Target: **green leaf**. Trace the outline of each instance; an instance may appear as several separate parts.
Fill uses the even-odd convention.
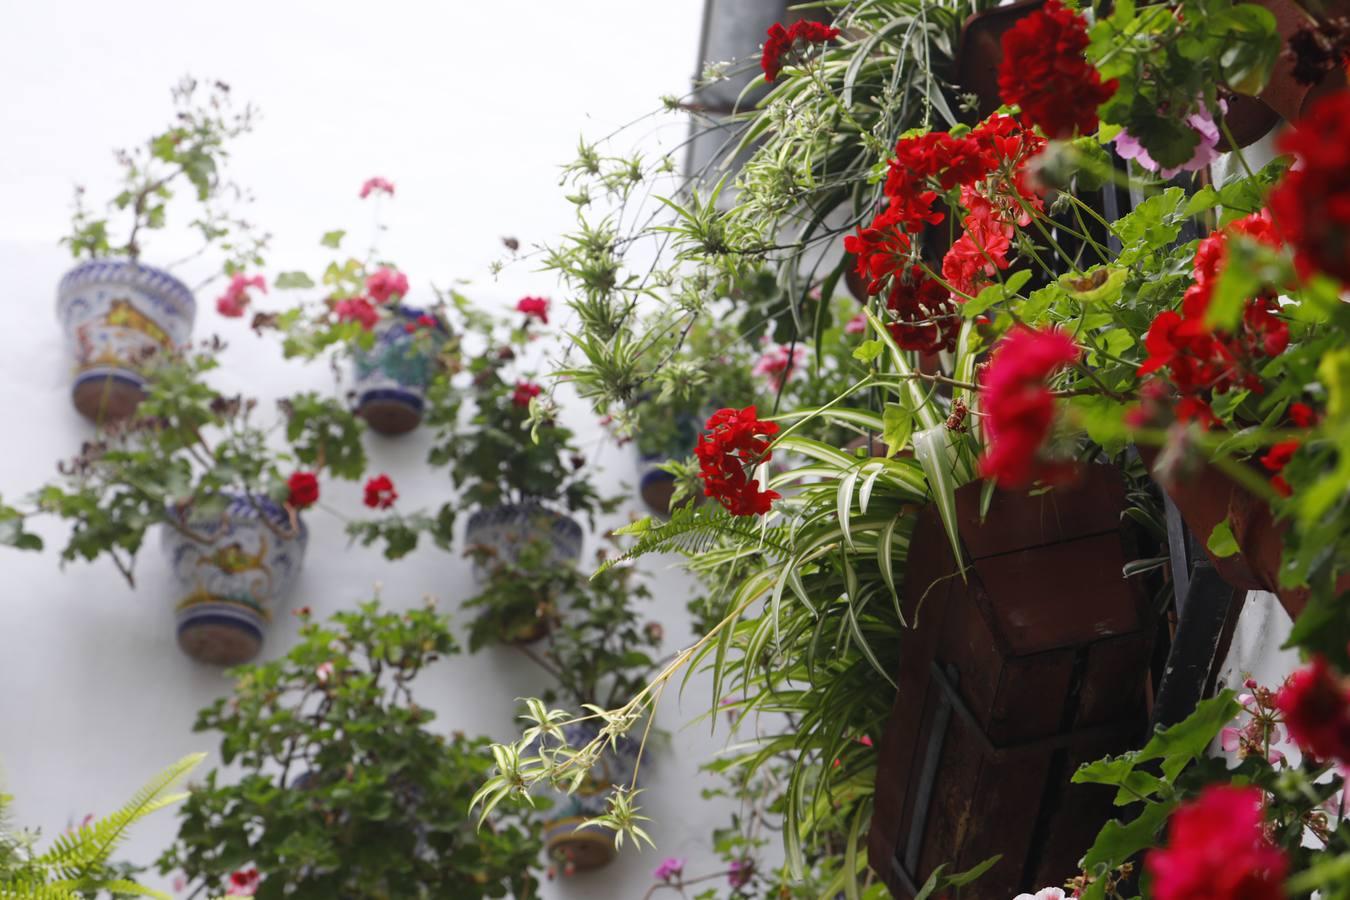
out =
[[[870,363],[876,359],[884,352],[885,348],[884,344],[878,340],[869,340],[863,342],[853,350],[852,357],[866,363]]]
[[[345,236],[346,230],[335,230],[324,233],[320,241],[321,245],[329,248],[338,249],[342,240]]]
[[[884,406],[882,419],[883,423],[882,439],[887,448],[887,458],[892,457],[907,445],[913,432],[914,423],[912,412],[902,404],[889,402]]]
[[[1140,815],[1128,824],[1115,820],[1108,822],[1102,829],[1083,860],[1084,867],[1089,870],[1101,864],[1113,869],[1137,853],[1154,844],[1156,834],[1165,823],[1176,805],[1175,801],[1147,803]]]
[[[1240,550],[1227,518],[1215,526],[1207,540],[1207,549],[1218,558],[1224,558],[1236,555]]]
[[[991,307],[1004,302],[1015,296],[1031,277],[1031,270],[1021,270],[1011,274],[1002,282],[992,284],[985,288],[974,298],[962,306],[963,315],[967,318],[972,318],[983,313]]]
[[[274,280],[274,286],[279,289],[303,289],[315,287],[315,283],[306,273],[298,271],[280,273]]]

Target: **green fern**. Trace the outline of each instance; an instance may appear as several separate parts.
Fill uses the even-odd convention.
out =
[[[110,870],[109,859],[132,825],[153,812],[180,801],[187,795],[171,791],[206,755],[193,753],[156,775],[123,806],[109,815],[61,835],[42,853],[33,855],[29,840],[12,831],[0,818],[0,900],[23,898],[27,900],[77,900],[104,891],[118,897],[141,896],[169,899],[167,894],[122,877]],[[4,811],[8,797],[0,794],[0,814]]]
[[[616,533],[636,538],[634,544],[622,555],[606,561],[597,572],[602,572],[615,565],[654,552],[676,552],[691,556],[706,552],[721,544],[729,545],[744,549],[760,548],[782,554],[791,553],[791,543],[782,537],[782,526],[766,527],[759,517],[734,517],[720,507],[704,507],[687,505],[676,508],[665,522],[649,516],[631,525],[616,529]]]

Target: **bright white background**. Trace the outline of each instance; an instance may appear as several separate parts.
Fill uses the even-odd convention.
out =
[[[562,299],[553,277],[526,261],[489,276],[506,234],[528,246],[554,239],[576,221],[558,186],[559,166],[571,158],[580,135],[600,136],[657,108],[661,94],[683,94],[695,69],[702,0],[530,2],[241,2],[21,3],[3,0],[0,23],[7,49],[0,57],[0,305],[0,408],[4,414],[0,495],[13,502],[54,474],[54,462],[75,452],[91,432],[68,403],[69,358],[53,314],[55,286],[70,261],[56,243],[66,227],[71,188],[83,182],[96,202],[107,194],[116,173],[110,150],[139,142],[169,121],[169,88],[184,72],[224,80],[263,111],[258,129],[237,146],[234,172],[258,197],[252,216],[274,236],[268,272],[317,266],[324,258],[316,240],[327,229],[348,228],[359,241],[368,236],[372,210],[355,197],[362,180],[376,174],[395,181],[398,197],[383,205],[384,251],[413,279],[411,302],[430,299],[429,284],[464,279],[479,304],[506,306],[528,292]],[[140,560],[134,591],[106,564],[57,566],[62,530],[46,528],[50,550],[40,555],[0,550],[0,778],[16,799],[16,821],[53,834],[90,812],[109,811],[159,768],[189,751],[215,749],[217,736],[190,732],[196,710],[229,690],[222,673],[184,658],[173,643],[170,585],[153,536]],[[726,737],[710,737],[706,724],[680,729],[703,709],[707,694],[696,681],[682,702],[668,696],[661,718],[676,744],[656,761],[646,798],[660,852],[627,853],[609,870],[545,888],[546,897],[641,898],[650,883],[649,871],[665,855],[687,855],[693,871],[710,857],[710,830],[726,818],[697,795],[711,780],[696,771]],[[308,604],[320,615],[369,597],[377,582],[389,606],[412,606],[430,593],[451,613],[472,584],[463,560],[430,548],[394,565],[372,551],[349,549],[337,518],[315,511],[308,560],[290,605]],[[510,738],[515,697],[540,691],[544,680],[503,651],[456,657],[422,675],[419,699],[439,712],[438,728]],[[273,344],[214,314],[212,290],[199,294],[198,337],[217,330],[231,342],[219,385],[268,397],[333,383],[322,367],[285,364]],[[426,443],[418,435],[369,441],[375,467],[392,475],[408,506],[436,504],[445,492],[445,480],[420,473]],[[656,595],[650,617],[665,624],[669,651],[687,643],[688,582],[660,559],[647,566]],[[630,454],[604,444],[591,418],[578,408],[572,421],[612,492],[635,479]],[[150,862],[177,830],[174,815],[166,811],[139,826],[122,855]],[[620,145],[670,149],[686,135],[687,122],[667,115],[642,123]],[[154,235],[144,257],[150,264],[181,258],[191,243],[167,233]],[[359,509],[358,486],[328,484],[324,503],[351,512]],[[290,645],[294,620],[282,615],[264,652],[272,656]],[[257,298],[260,309],[278,308],[284,298]]]

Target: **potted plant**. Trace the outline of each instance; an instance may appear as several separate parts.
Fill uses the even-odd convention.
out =
[[[144,393],[149,374],[161,360],[170,359],[190,343],[196,310],[195,291],[168,270],[145,264],[141,258],[150,233],[166,228],[171,201],[185,187],[201,211],[192,228],[199,232],[204,246],[188,260],[213,250],[223,256],[223,274],[232,279],[228,294],[244,295],[258,280],[244,277],[245,268],[260,266],[266,240],[229,208],[235,198],[246,196],[229,179],[226,167],[232,143],[253,128],[254,109],[234,110],[228,85],[185,78],[174,88],[175,117],[171,125],[144,144],[116,155],[123,172],[119,191],[104,211],[88,208],[83,188],[77,188],[71,231],[63,240],[78,264],[62,278],[57,293],[57,316],[74,350],[77,370],[71,398],[79,411],[94,422],[109,422],[132,415]]]
[[[37,491],[28,510],[9,510],[16,528],[33,515],[53,515],[74,525],[62,554],[63,561],[106,557],[134,586],[134,565],[151,528],[158,526],[175,585],[174,609],[179,646],[191,657],[216,664],[233,664],[253,658],[300,570],[308,539],[301,512],[318,502],[320,472],[354,480],[365,469],[360,424],[340,403],[311,394],[296,395],[282,403],[283,421],[259,424],[255,400],[221,394],[204,377],[216,364],[214,353],[202,352],[160,366],[136,415],[102,432],[98,441],[87,442],[77,457],[61,465],[61,477]],[[289,444],[285,451],[272,450],[270,433],[282,429]],[[40,540],[14,540],[22,548],[41,549]]]
[[[418,427],[424,415],[428,390],[447,362],[444,352],[451,335],[444,320],[432,309],[411,306],[405,302],[410,291],[409,278],[393,263],[379,257],[378,238],[383,232],[376,211],[375,237],[363,258],[339,253],[326,267],[318,280],[325,290],[322,298],[297,304],[281,314],[255,316],[255,325],[282,331],[285,356],[312,359],[335,347],[348,358],[352,380],[351,393],[355,410],[377,434],[402,435]],[[275,287],[289,292],[316,288],[316,280],[303,271],[286,271],[276,277]],[[384,196],[393,196],[394,186],[384,178],[373,178],[364,183],[359,196],[378,204]],[[339,252],[348,232],[335,229],[322,235],[321,245]]]
[[[484,740],[432,731],[434,713],[413,701],[415,682],[432,662],[457,651],[446,620],[429,607],[393,613],[371,602],[318,623],[300,609],[300,642],[279,659],[235,670],[235,692],[200,711],[195,730],[220,732],[222,761],[240,770],[239,777],[214,769],[192,789],[182,808],[177,839],[158,861],[162,873],[180,872],[189,883],[216,896],[245,864],[256,871],[256,897],[470,897],[533,896],[537,890],[538,824],[528,806],[509,810],[500,806],[489,827],[476,829],[467,803],[488,763],[483,759]]]
[[[652,653],[660,646],[664,632],[658,622],[644,622],[637,605],[651,596],[629,564],[606,565],[604,554],[598,556],[602,569],[589,579],[575,574],[567,578],[563,595],[567,604],[537,649],[517,641],[515,647],[551,677],[553,683],[527,707],[524,717],[536,724],[510,752],[518,761],[536,755],[554,763],[546,777],[541,769],[531,780],[551,802],[544,829],[545,847],[564,874],[607,866],[622,845],[603,825],[640,791],[638,757],[652,727],[647,720],[641,740],[623,733],[636,723],[630,719],[619,729],[605,711],[645,683],[658,664]],[[509,794],[495,781],[488,781],[474,800],[489,810]],[[571,711],[547,710],[547,704],[561,704]]]

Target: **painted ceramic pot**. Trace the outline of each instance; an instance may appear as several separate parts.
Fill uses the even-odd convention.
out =
[[[229,496],[223,511],[189,510],[173,514],[182,527],[163,526],[163,544],[177,588],[176,610],[178,643],[185,653],[199,661],[232,666],[253,659],[260,650],[267,630],[302,566],[308,536],[306,527],[298,518],[293,522],[285,508],[268,497]]]
[[[74,350],[76,365],[72,397],[76,409],[95,422],[113,421],[133,414],[143,396],[148,373],[157,357],[176,352],[190,341],[196,309],[193,293],[182,281],[159,269],[126,260],[95,260],[78,265],[64,276],[58,288],[57,316]]]
[[[611,862],[617,854],[612,831],[596,826],[580,827],[587,820],[604,814],[608,808],[608,794],[613,786],[633,786],[633,777],[637,764],[639,748],[638,741],[621,736],[613,745],[607,747],[575,792],[569,794],[560,790],[548,792],[553,803],[544,826],[544,844],[550,857],[582,871],[600,868]],[[594,721],[585,721],[564,726],[564,735],[571,747],[583,747],[598,736],[600,725]]]
[[[569,517],[537,505],[501,505],[475,511],[469,518],[465,535],[466,545],[472,548],[488,548],[499,557],[515,561],[524,547],[535,541],[546,541],[550,547],[549,565],[575,565],[580,559],[584,536],[580,525]],[[490,566],[476,553],[474,567],[475,578],[482,582],[486,580]]]
[[[675,477],[659,467],[674,459],[682,460],[692,453],[702,431],[702,423],[707,417],[706,413],[702,418],[686,413],[676,414],[674,433],[659,446],[647,441],[639,434],[634,442],[638,458],[638,484],[640,496],[651,511],[662,516],[668,515],[675,488]]]
[[[422,419],[427,389],[438,368],[437,354],[446,333],[438,327],[429,329],[419,325],[418,320],[425,315],[423,310],[402,306],[393,309],[394,315],[381,320],[375,331],[375,343],[371,350],[356,350],[353,361],[357,412],[376,432],[387,435],[404,434],[416,428]]]

